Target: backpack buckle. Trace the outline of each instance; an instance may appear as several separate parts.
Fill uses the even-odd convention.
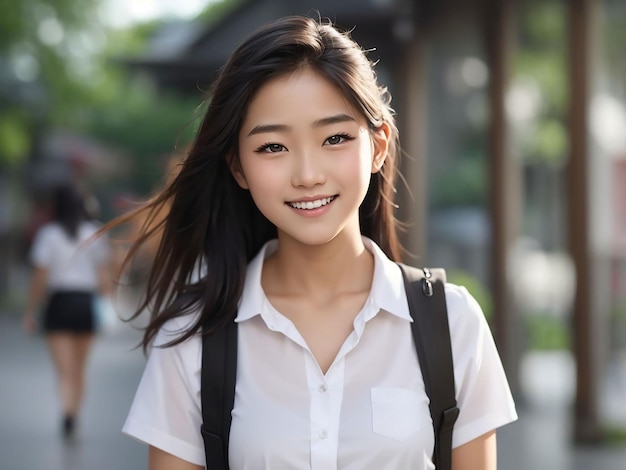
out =
[[[428,268],[422,268],[424,275],[424,277],[422,285],[422,290],[425,296],[428,297],[432,297],[433,295],[433,288],[431,280],[432,274]]]

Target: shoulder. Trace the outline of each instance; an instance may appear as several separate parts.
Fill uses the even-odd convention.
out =
[[[58,224],[54,223],[47,223],[40,228],[39,228],[33,241],[35,245],[41,245],[46,244],[53,243],[61,237],[62,233],[62,229]]]
[[[462,286],[446,282],[445,287],[446,302],[450,319],[450,321],[475,321],[485,317],[480,306],[476,300],[463,285]]]
[[[186,460],[200,464],[203,458],[202,438],[199,431],[202,422],[201,403],[201,339],[199,333],[174,346],[165,345],[178,337],[192,324],[193,316],[189,314],[169,321],[161,328],[150,350],[143,374],[124,427],[124,432],[136,438]]]
[[[465,287],[446,283],[446,301],[447,301],[457,401],[460,412],[454,429],[453,440],[453,449],[516,419],[515,407],[490,327],[478,303]]]
[[[187,332],[193,325],[200,314],[194,312],[170,319],[161,327],[154,340],[151,348],[164,349],[169,348],[167,345]],[[200,341],[201,336],[199,331],[198,334],[194,335],[187,340],[179,344],[183,345],[188,342],[192,343],[196,340]]]
[[[474,298],[469,292],[466,287],[448,282],[446,282],[445,287],[446,302],[449,310],[459,311],[460,310],[469,310],[475,313],[476,309],[480,310],[480,307]]]
[[[465,287],[446,282],[445,289],[447,310],[453,348],[458,351],[469,348],[473,348],[476,342],[480,342],[485,335],[492,335],[488,323],[480,306],[474,297],[468,291]]]
[[[39,229],[37,233],[38,237],[43,238],[54,236],[61,233],[62,229],[58,224],[53,222],[50,222],[45,224]]]
[[[198,385],[191,386],[199,379],[201,365],[201,353],[202,347],[201,334],[198,332],[182,342],[172,345],[170,343],[183,335],[192,324],[194,315],[190,314],[169,320],[160,329],[151,345],[148,362],[147,374],[155,374],[159,376],[178,377],[184,379],[179,383],[184,383],[194,388]]]

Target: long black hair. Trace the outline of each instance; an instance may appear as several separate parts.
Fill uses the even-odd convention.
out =
[[[63,229],[70,238],[76,239],[78,233],[78,229],[81,221],[85,220],[86,214],[84,200],[81,194],[70,184],[63,184],[56,187],[53,191],[52,219],[61,225]]]
[[[231,173],[231,168],[238,163],[238,135],[249,104],[260,87],[272,79],[292,73],[307,66],[339,88],[350,103],[366,120],[371,131],[379,129],[386,123],[391,130],[388,154],[381,170],[372,175],[369,189],[360,208],[361,233],[373,239],[391,259],[398,259],[400,254],[394,211],[395,178],[397,173],[398,135],[387,89],[379,85],[372,65],[361,48],[345,33],[327,22],[306,17],[292,16],[274,21],[257,30],[236,49],[222,69],[213,85],[211,97],[202,122],[177,177],[156,196],[136,212],[146,211],[153,216],[169,205],[168,216],[159,224],[151,224],[149,215],[143,234],[130,250],[129,257],[136,253],[143,242],[157,233],[161,233],[161,242],[148,278],[145,298],[132,319],[147,307],[151,312],[151,320],[144,331],[143,348],[147,348],[160,328],[170,319],[194,311],[201,311],[196,320],[169,345],[184,341],[205,326],[219,327],[234,317],[243,288],[247,264],[255,256],[266,241],[276,237],[276,229],[256,207],[249,192],[239,187]],[[204,276],[198,281],[190,281],[200,262]]]

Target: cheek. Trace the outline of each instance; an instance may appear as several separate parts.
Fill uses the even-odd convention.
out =
[[[253,193],[258,192],[260,193],[270,191],[278,186],[278,182],[281,178],[281,169],[272,161],[262,161],[252,159],[248,161],[242,161],[242,172],[248,185],[248,189]]]

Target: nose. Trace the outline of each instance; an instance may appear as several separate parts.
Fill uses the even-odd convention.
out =
[[[309,151],[302,151],[295,155],[293,161],[292,183],[294,186],[307,187],[313,187],[317,185],[325,183],[326,179],[326,173],[321,156]]]

